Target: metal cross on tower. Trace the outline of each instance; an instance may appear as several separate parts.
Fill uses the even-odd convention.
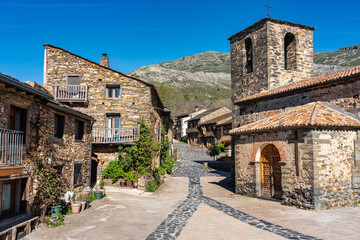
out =
[[[270,6],[269,5],[268,0],[266,5],[263,6],[267,8],[267,17],[270,18],[269,13],[270,8],[273,8]]]

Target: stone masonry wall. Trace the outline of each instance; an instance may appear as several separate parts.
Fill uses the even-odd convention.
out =
[[[40,145],[36,148],[40,155],[45,156],[49,156],[50,160],[52,166],[62,166],[62,175],[68,188],[73,186],[74,163],[83,163],[81,171],[82,183],[79,188],[87,186],[89,182],[90,136],[90,122],[85,121],[85,126],[84,141],[79,141],[74,139],[74,116],[51,109],[39,100],[31,96],[14,91],[3,86],[0,86],[0,128],[9,129],[9,111],[11,105],[22,108],[27,110],[26,139],[26,144],[24,148],[23,163],[25,173],[32,174],[33,156],[30,150],[36,146],[37,141],[47,139],[49,145],[45,146]],[[54,136],[54,114],[57,113],[65,116],[65,124],[63,139],[56,139]],[[26,198],[31,204],[36,193],[36,188],[34,184],[34,180],[30,176],[29,181],[28,197]],[[29,209],[33,210],[34,206]]]
[[[254,135],[249,135],[233,136],[235,143],[235,192],[255,196],[261,196],[260,169],[260,157],[262,149],[269,144],[273,144],[279,151],[281,159],[281,166],[283,197],[283,201],[287,204],[295,205],[306,208],[313,208],[313,183],[312,178],[313,174],[312,161],[311,134],[307,131],[302,131],[301,135],[304,139],[304,143],[299,143],[299,151],[300,161],[299,159],[300,172],[299,176],[296,176],[295,160],[294,153],[295,151],[293,143],[288,143],[289,138],[293,138],[293,131],[281,131],[270,133],[265,133]]]
[[[45,50],[46,58],[46,62],[44,82],[44,87],[52,94],[54,94],[54,88],[55,84],[67,84],[67,76],[80,76],[80,84],[88,84],[88,104],[72,104],[71,107],[86,114],[91,116],[96,119],[94,127],[106,127],[106,114],[120,114],[120,126],[135,126],[139,119],[144,119],[151,128],[156,137],[158,134],[158,129],[161,129],[161,112],[155,108],[161,108],[160,100],[150,86],[142,82],[108,69],[61,49],[55,48],[47,45]],[[121,97],[112,99],[107,98],[105,92],[106,86],[115,85],[122,87],[120,91]],[[102,156],[102,152],[95,152],[99,159],[103,158],[106,160],[111,159],[115,159],[117,155],[117,150],[110,156],[106,150]]]
[[[315,186],[314,197],[314,201],[316,209],[323,209],[327,207],[338,207],[353,206],[355,201],[359,199],[359,193],[358,193],[352,189],[352,169],[354,165],[354,142],[357,138],[357,134],[356,131],[316,131],[312,131],[314,146],[313,144],[314,160],[314,182]]]

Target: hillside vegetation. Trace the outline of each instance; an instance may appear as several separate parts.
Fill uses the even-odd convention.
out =
[[[230,54],[211,51],[206,52],[184,57],[173,61],[160,63],[154,65],[144,66],[128,74],[131,76],[145,80],[156,85],[160,95],[165,105],[172,110],[173,116],[192,111],[196,105],[202,108],[208,108],[222,106],[231,106],[231,98]],[[360,45],[342,48],[338,51],[322,53],[314,53],[314,75],[321,75],[353,66],[360,65]]]

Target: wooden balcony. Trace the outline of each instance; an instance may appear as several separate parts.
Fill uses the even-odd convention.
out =
[[[88,98],[88,86],[86,85],[73,85],[61,84],[63,85],[56,84],[55,87],[55,100],[57,100],[63,102],[87,102]]]
[[[0,129],[0,176],[4,176],[23,173],[22,158],[23,160],[23,132],[19,131],[12,130],[6,129]]]
[[[140,133],[140,126],[135,126],[137,127],[132,127],[110,128],[104,128],[94,127],[92,133],[92,143],[95,144],[133,144],[137,141],[138,141]]]

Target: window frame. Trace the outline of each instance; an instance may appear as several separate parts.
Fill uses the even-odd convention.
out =
[[[64,115],[56,113],[54,113],[54,137],[59,139],[63,139],[64,133],[65,135],[65,131],[66,117]],[[57,136],[58,131],[56,130],[60,129],[58,127],[59,125],[58,118],[59,120],[58,116],[59,117],[63,118],[63,124],[62,122],[63,126],[61,138],[60,136]]]
[[[283,48],[284,46],[284,69],[288,71],[296,71],[297,69],[297,58],[296,54],[297,50],[297,39],[294,33],[290,32],[288,32],[284,35],[283,39],[284,43]],[[295,47],[294,52],[294,60],[293,60],[295,64],[294,68],[289,68],[289,60],[290,60],[287,55],[288,55],[288,51],[289,52],[287,48],[291,43],[294,43]],[[290,38],[291,41],[287,42],[287,40]]]
[[[121,99],[122,97],[122,84],[105,84],[104,87],[104,98],[107,99]],[[116,91],[117,87],[119,90],[118,97],[116,97]],[[111,88],[111,93],[112,97],[109,97],[110,90]]]
[[[83,164],[84,163],[76,163],[76,161],[73,165],[73,186],[81,186],[82,184],[82,170],[81,172]],[[77,174],[76,171],[76,170],[78,166],[79,168],[78,168],[79,170]],[[79,166],[80,165],[80,168]]]
[[[28,109],[26,108],[20,107],[16,105],[11,104],[9,105],[8,122],[8,129],[12,130],[19,131],[23,132],[23,143],[25,146],[26,142],[26,139],[28,127]],[[16,111],[19,111],[20,113],[20,129],[16,129],[16,124],[15,122],[15,126],[12,126],[12,118],[13,116],[15,120],[14,121],[16,122]],[[12,109],[14,109],[15,113],[14,117],[13,115],[12,117]]]
[[[75,118],[74,121],[74,140],[77,141],[84,141],[85,133],[85,121]],[[79,138],[77,138],[77,122],[80,123],[82,123],[82,135],[81,139]],[[78,126],[80,126],[79,124]]]

